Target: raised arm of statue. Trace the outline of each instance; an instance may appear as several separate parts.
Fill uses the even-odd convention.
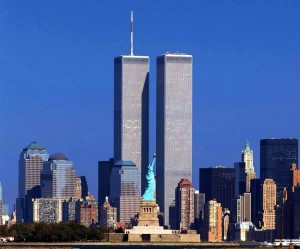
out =
[[[152,165],[148,165],[146,177],[146,188],[144,193],[142,197],[142,200],[145,201],[155,201],[154,197],[155,189],[155,178],[153,170],[154,170],[154,166],[156,159],[155,153],[153,156],[153,160],[151,164]]]

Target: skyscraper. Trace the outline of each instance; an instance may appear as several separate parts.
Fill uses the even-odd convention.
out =
[[[135,216],[140,210],[141,195],[140,186],[139,174],[138,169],[135,164],[131,161],[119,161],[113,166],[110,178],[110,202],[112,206],[117,208],[118,214],[118,221],[122,221],[128,225],[130,224],[131,218]]]
[[[205,197],[207,201],[214,199],[218,202],[220,202],[223,208],[229,208],[229,210],[232,210],[232,201],[234,198],[235,174],[235,168],[228,168],[220,166],[216,166],[218,167],[202,168],[199,169],[199,190],[201,193],[205,193]]]
[[[273,179],[265,179],[262,186],[262,201],[263,221],[263,228],[267,230],[275,230],[275,216],[276,196],[276,185]]]
[[[246,188],[245,192],[250,192],[250,183],[251,179],[255,179],[256,177],[255,170],[254,172],[253,157],[253,152],[250,148],[250,147],[248,140],[243,151],[242,152],[242,162],[246,163],[245,164],[245,172],[246,176],[245,183],[245,188]]]
[[[185,54],[165,54],[157,58],[157,101],[156,106],[157,110],[156,115],[157,126],[156,131],[157,167],[156,166],[157,200],[161,211],[164,212],[164,224],[169,226],[169,208],[175,198],[175,189],[179,181],[183,178],[187,178],[191,179],[192,175],[192,56]]]
[[[190,180],[186,178],[184,178],[179,182],[177,187],[176,190],[176,197],[175,201],[176,209],[176,217],[174,217],[176,220],[177,225],[176,228],[182,231],[186,231],[191,229],[194,224],[195,219],[194,212],[194,203],[195,187],[194,189]],[[170,216],[170,221],[172,218],[172,216],[171,218]]]
[[[244,193],[244,194],[239,196],[236,201],[237,201],[236,220],[237,223],[241,223],[246,221],[250,222],[251,220],[251,209],[252,211],[251,204],[251,193]]]
[[[88,195],[88,191],[89,193],[88,188],[88,184],[85,176],[79,176],[81,180],[81,186],[82,194],[81,192],[82,198],[86,198]]]
[[[126,161],[133,161],[136,165],[139,171],[140,176],[139,179],[142,180],[142,188],[144,191],[145,185],[144,181],[148,163],[149,143],[149,56],[138,56],[130,55],[128,56],[120,56],[114,59],[114,161],[116,162],[121,160]]]
[[[276,184],[277,188],[277,202],[280,203],[282,194],[283,187],[289,187],[289,183],[290,165],[295,162],[298,166],[298,140],[294,138],[288,138],[286,139],[262,139],[260,142],[260,165],[261,183],[263,183],[266,178],[270,178],[274,180]]]
[[[219,203],[215,200],[209,200],[205,205],[204,227],[204,231],[203,237],[209,242],[221,242],[222,240],[222,207],[220,203]]]
[[[45,162],[43,168],[41,175],[41,197],[46,198],[54,198],[67,199],[67,200],[71,197],[75,197],[75,171],[73,167],[73,162],[69,161],[65,155],[61,153],[57,153],[50,156],[48,162]]]
[[[98,201],[100,204],[104,202],[105,202],[105,200],[106,196],[110,196],[110,177],[113,165],[114,165],[114,161],[113,158],[111,158],[107,161],[99,161],[98,164]]]
[[[25,222],[30,222],[31,220],[30,214],[32,210],[29,210],[29,206],[31,205],[31,198],[40,198],[40,176],[44,161],[47,161],[49,156],[45,148],[44,148],[37,143],[33,142],[21,151],[19,162],[19,171],[18,184],[19,182],[18,191],[18,197],[16,203],[16,207],[17,223]]]

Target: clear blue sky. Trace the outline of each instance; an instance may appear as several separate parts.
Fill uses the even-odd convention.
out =
[[[167,51],[193,54],[193,183],[198,190],[198,167],[221,165],[232,167],[234,162],[240,160],[241,151],[248,138],[254,152],[256,172],[259,172],[259,139],[274,137],[300,137],[299,96],[300,84],[300,0],[268,0],[236,1],[232,0],[156,1],[108,1],[12,0],[0,0],[0,178],[3,188],[4,200],[12,205],[17,195],[18,158],[21,150],[33,140],[46,147],[49,153],[63,152],[73,161],[78,175],[86,175],[92,195],[97,195],[97,161],[107,159],[113,155],[113,57],[129,53],[130,10],[134,10],[135,54],[150,56],[150,107],[150,153],[155,152],[155,61],[157,56]]]

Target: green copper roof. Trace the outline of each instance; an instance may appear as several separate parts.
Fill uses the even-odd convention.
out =
[[[244,150],[245,151],[251,151],[249,143],[249,142],[247,139],[246,144]]]
[[[45,150],[45,148],[41,146],[36,142],[35,141],[33,142],[23,149],[23,151],[32,150]]]

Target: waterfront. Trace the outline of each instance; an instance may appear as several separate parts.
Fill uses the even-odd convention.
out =
[[[243,249],[252,248],[260,248],[259,244],[249,244],[229,243],[188,243],[190,244],[185,243],[181,244],[171,243],[162,243],[158,244],[152,243],[101,243],[97,242],[83,243],[77,242],[79,243],[12,243],[8,244],[4,243],[0,244],[0,249],[10,249],[14,248],[23,249],[39,248],[40,249],[44,248],[49,249],[113,249],[111,248],[117,249],[121,248],[122,249],[162,249],[166,248],[171,249],[190,249],[197,248],[208,249],[219,248],[217,249],[224,248],[245,248]]]

